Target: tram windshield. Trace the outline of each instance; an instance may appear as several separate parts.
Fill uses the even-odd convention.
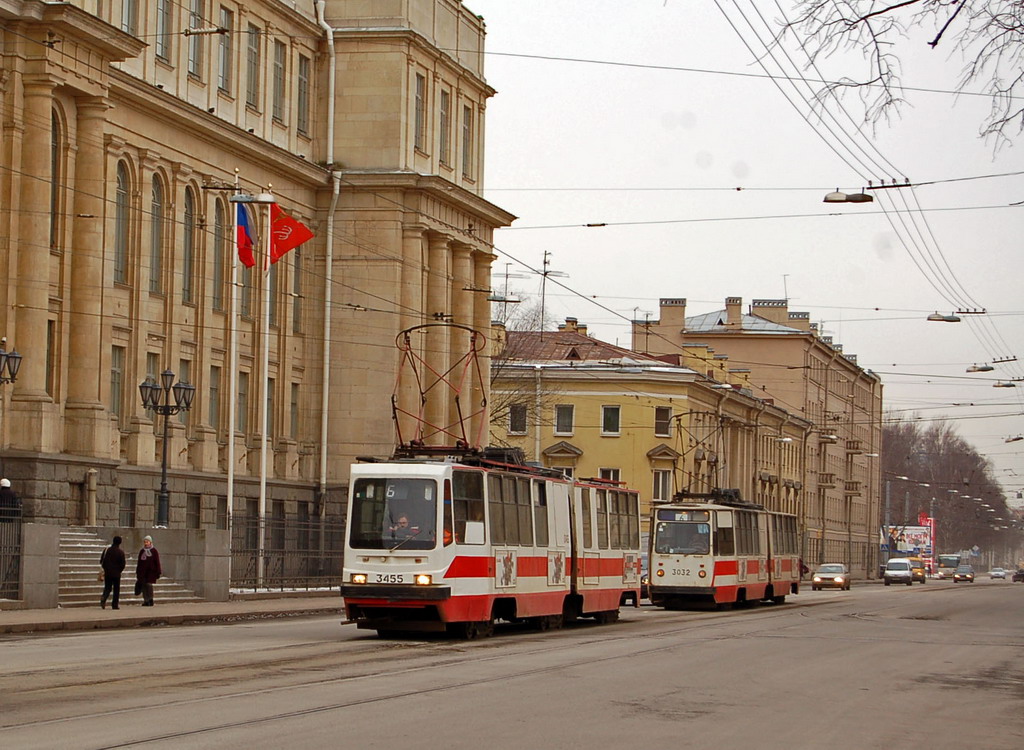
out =
[[[351,547],[355,549],[433,549],[436,545],[436,527],[438,486],[436,480],[392,478],[363,478],[356,480],[352,500],[351,523],[349,531]]]
[[[678,522],[658,522],[655,529],[654,552],[662,554],[710,554],[710,524],[706,523]]]

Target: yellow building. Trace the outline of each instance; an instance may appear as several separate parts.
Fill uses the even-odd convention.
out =
[[[489,287],[492,231],[514,217],[483,199],[484,104],[494,93],[483,78],[484,23],[457,0],[330,0],[303,3],[219,0],[77,0],[62,3],[0,0],[0,154],[0,256],[6,281],[0,287],[0,334],[24,357],[17,381],[2,388],[1,467],[23,497],[29,521],[151,526],[163,450],[162,420],[143,407],[137,385],[168,370],[197,389],[192,409],[171,419],[167,454],[171,527],[225,528],[230,511],[303,518],[340,512],[349,464],[357,454],[390,455],[395,438],[390,406],[399,330],[440,318],[484,330],[489,326],[489,303],[473,290]],[[235,252],[231,230],[236,173],[242,193],[257,194],[270,188],[281,208],[313,229],[316,237],[272,267],[268,284],[269,320],[264,326],[261,273],[239,270],[237,287],[231,284]],[[417,344],[440,371],[462,341],[433,329]],[[264,407],[268,414],[268,503],[256,509]],[[235,507],[226,507],[228,461],[234,453]],[[237,319],[237,379],[231,375],[232,322]],[[263,397],[263,341],[269,346],[268,393]],[[230,315],[234,289],[239,289],[238,315]],[[436,417],[444,422],[450,405],[438,404]]]
[[[577,477],[598,477],[620,481],[640,491],[645,515],[653,501],[670,500],[676,491],[706,493],[716,488],[737,488],[743,499],[802,516],[805,506],[805,456],[810,424],[750,392],[743,370],[729,371],[727,357],[704,359],[704,352],[675,354],[659,358],[639,355],[588,336],[586,327],[571,318],[555,332],[503,331],[504,352],[494,360],[492,439],[496,442],[522,447],[528,459]],[[687,365],[708,362],[701,372]]]
[[[699,345],[749,369],[754,392],[814,425],[814,434],[807,447],[807,516],[810,538],[807,562],[846,562],[856,576],[876,575],[880,521],[880,471],[877,458],[881,448],[882,387],[879,375],[858,366],[856,356],[845,353],[841,345],[818,331],[805,312],[789,312],[787,301],[774,299],[754,300],[745,314],[740,297],[728,297],[723,310],[687,317],[685,298],[661,299],[659,320],[633,323],[632,350],[650,355],[673,353]]]

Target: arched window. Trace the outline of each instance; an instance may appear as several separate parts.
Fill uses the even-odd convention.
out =
[[[163,279],[163,266],[165,203],[163,184],[159,176],[154,175],[152,182],[152,191],[150,215],[151,225],[150,248],[150,291],[156,293],[164,292]]]
[[[214,235],[213,244],[213,278],[212,301],[213,309],[220,311],[224,309],[224,294],[225,248],[227,236],[227,230],[225,224],[225,210],[222,202],[218,200],[215,205]]]
[[[193,277],[195,246],[195,203],[192,188],[186,188],[184,203],[182,258],[182,303],[193,303]]]
[[[51,186],[50,195],[49,242],[51,250],[59,250],[60,216],[60,189],[62,178],[60,159],[62,142],[60,120],[55,110],[52,114],[51,131]]]
[[[127,268],[128,264],[129,216],[129,178],[126,164],[122,161],[118,163],[116,173],[116,181],[114,243],[114,283],[127,284],[128,280]]]

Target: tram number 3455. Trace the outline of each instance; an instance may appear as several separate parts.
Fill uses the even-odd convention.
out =
[[[403,583],[403,576],[400,574],[375,574],[375,583],[385,583],[398,584]]]

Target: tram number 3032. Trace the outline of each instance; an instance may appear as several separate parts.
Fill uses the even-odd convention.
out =
[[[691,574],[690,569],[680,569],[672,568],[672,576],[690,576]]]

